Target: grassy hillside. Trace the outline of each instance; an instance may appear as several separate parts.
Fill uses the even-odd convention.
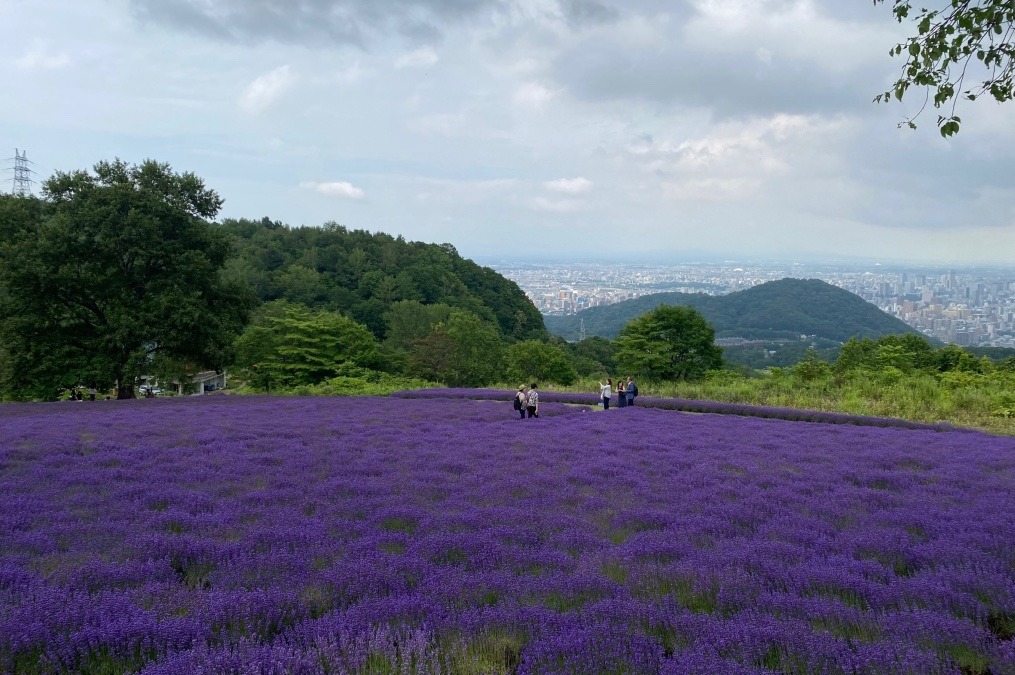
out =
[[[579,340],[580,322],[584,320],[586,335],[615,338],[624,325],[632,319],[661,305],[685,305],[697,309],[713,324],[717,337],[739,337],[765,339],[798,339],[802,334],[842,342],[852,337],[876,337],[889,334],[916,333],[914,329],[850,292],[819,280],[782,279],[723,296],[711,296],[703,294],[668,293],[654,294],[604,307],[589,309],[575,316],[544,318],[548,331],[571,341]]]

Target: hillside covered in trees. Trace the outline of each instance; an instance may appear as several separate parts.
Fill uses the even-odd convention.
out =
[[[226,275],[252,289],[258,301],[286,300],[315,309],[342,312],[365,326],[379,339],[383,339],[388,329],[385,317],[393,302],[414,301],[426,305],[439,304],[468,311],[495,325],[501,335],[512,340],[547,338],[542,316],[514,282],[459,255],[453,245],[410,242],[387,234],[348,229],[332,222],[320,227],[290,227],[266,218],[259,220],[225,220],[220,226],[233,240],[233,254],[226,265]]]
[[[937,350],[908,327],[848,292],[819,281],[786,279],[722,297],[699,294],[662,294],[583,313],[590,336],[579,344],[548,333],[541,315],[515,283],[460,256],[452,245],[422,243],[327,223],[321,227],[290,227],[268,219],[213,221],[222,199],[196,176],[150,160],[135,166],[117,160],[97,163],[92,172],[59,173],[44,183],[44,198],[0,196],[0,400],[54,400],[84,389],[99,397],[134,398],[140,381],[188,385],[196,373],[228,370],[237,390],[330,395],[391,391],[440,384],[463,388],[526,382],[599,389],[599,381],[624,373],[652,386],[681,381],[777,377],[779,368],[799,362],[802,381],[815,382],[834,376],[834,387],[848,386],[849,372],[865,371],[857,381],[871,383],[874,371],[897,378],[941,377],[955,370],[982,379],[1009,372],[1010,360],[999,367],[956,348]],[[749,346],[759,353],[720,354],[713,337],[737,336],[781,344],[793,362],[779,360],[771,346]],[[1008,415],[1009,401],[992,399],[988,408]]]
[[[545,318],[547,330],[569,341],[579,340],[580,322],[584,321],[585,336],[598,336],[613,339],[627,323],[639,315],[663,305],[689,306],[699,311],[714,327],[716,337],[737,337],[774,340],[783,339],[797,340],[804,335],[842,343],[854,337],[871,338],[892,334],[912,334],[918,332],[902,321],[887,314],[852,293],[821,280],[786,279],[770,282],[723,296],[712,296],[704,294],[672,293],[654,294],[603,307],[592,308],[573,316]]]
[[[139,382],[189,383],[196,372],[226,370],[262,390],[294,389],[340,378],[356,381],[384,378],[414,378],[476,387],[499,375],[505,348],[549,341],[541,315],[515,283],[459,255],[453,245],[422,243],[327,223],[320,227],[290,227],[268,219],[214,221],[223,200],[198,177],[150,159],[136,166],[116,160],[97,163],[91,171],[59,172],[43,183],[43,197],[0,194],[0,400],[52,400],[85,389],[100,397],[135,398]]]

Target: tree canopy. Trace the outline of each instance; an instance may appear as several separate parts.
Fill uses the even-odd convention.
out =
[[[235,344],[236,357],[235,364],[252,385],[266,391],[317,384],[342,373],[345,367],[371,368],[377,365],[377,344],[372,334],[363,326],[340,314],[321,310],[311,310],[304,306],[283,301],[273,301],[258,308],[254,318]]]
[[[700,378],[709,370],[721,368],[723,364],[721,349],[714,344],[714,329],[696,309],[684,306],[662,306],[644,314],[627,324],[616,341],[617,347],[615,359],[620,369],[628,374],[655,380],[688,380]]]
[[[534,381],[554,383],[567,386],[577,381],[578,375],[567,354],[557,346],[534,340],[528,340],[513,344],[505,350],[505,362],[504,372],[509,381],[522,383]]]
[[[412,341],[409,360],[409,374],[425,379],[443,382],[451,386],[462,387],[475,387],[487,385],[497,377],[503,352],[502,342],[495,327],[471,312],[453,309],[446,320],[439,323],[425,336]]]
[[[118,398],[134,398],[134,379],[146,370],[155,356],[167,357],[203,368],[219,368],[228,362],[232,341],[247,319],[248,295],[241,286],[223,281],[221,272],[229,253],[229,239],[204,219],[215,217],[223,200],[192,173],[175,173],[168,165],[149,160],[134,166],[118,160],[96,164],[93,171],[58,172],[43,184],[43,199],[0,196],[0,331],[7,364],[2,388],[10,398],[53,398],[60,388],[82,384],[104,389],[116,386]]]
[[[912,0],[892,0],[892,10],[898,22],[913,21],[917,33],[891,49],[891,55],[905,57],[901,74],[889,90],[875,97],[875,101],[902,100],[912,88],[924,89],[926,98],[918,113],[900,124],[915,128],[915,120],[925,110],[928,103],[943,112],[936,119],[941,134],[947,137],[958,132],[962,119],[955,113],[959,99],[972,101],[986,95],[999,102],[1005,102],[1013,98],[1013,58],[1015,54],[1015,2],[1011,0],[959,0],[939,1],[937,9],[920,8],[914,11]],[[874,0],[875,5],[887,0]]]
[[[405,322],[413,312],[397,303],[411,302],[426,306],[440,305],[470,312],[496,327],[499,334],[509,340],[548,338],[541,314],[514,282],[487,268],[461,257],[453,245],[410,242],[387,234],[348,229],[333,222],[319,227],[291,227],[266,219],[259,220],[225,220],[221,226],[234,237],[234,252],[228,266],[229,275],[252,288],[260,302],[283,299],[315,308],[341,312],[367,327],[379,341],[394,334],[396,343],[404,343]]]

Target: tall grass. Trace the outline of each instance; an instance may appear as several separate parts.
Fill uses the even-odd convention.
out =
[[[712,373],[703,380],[658,382],[638,380],[640,395],[682,398],[846,413],[879,417],[891,417],[929,423],[942,422],[1004,435],[1015,435],[1015,375],[1001,372],[988,374],[954,373],[937,374],[921,373],[906,374],[893,368],[880,371],[855,371],[839,377],[831,373],[805,380],[789,370],[779,370],[748,376],[726,371]],[[598,392],[598,380],[584,379],[570,387],[548,386],[556,391]]]

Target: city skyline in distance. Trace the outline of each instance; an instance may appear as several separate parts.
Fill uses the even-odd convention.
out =
[[[718,263],[650,264],[598,263],[501,263],[493,269],[516,283],[544,315],[580,315],[586,311],[652,294],[673,292],[724,295],[785,278],[817,279],[852,293],[934,339],[966,346],[989,346],[1015,348],[1015,268],[957,267],[856,266],[843,264],[763,263],[738,265],[733,261]]]

